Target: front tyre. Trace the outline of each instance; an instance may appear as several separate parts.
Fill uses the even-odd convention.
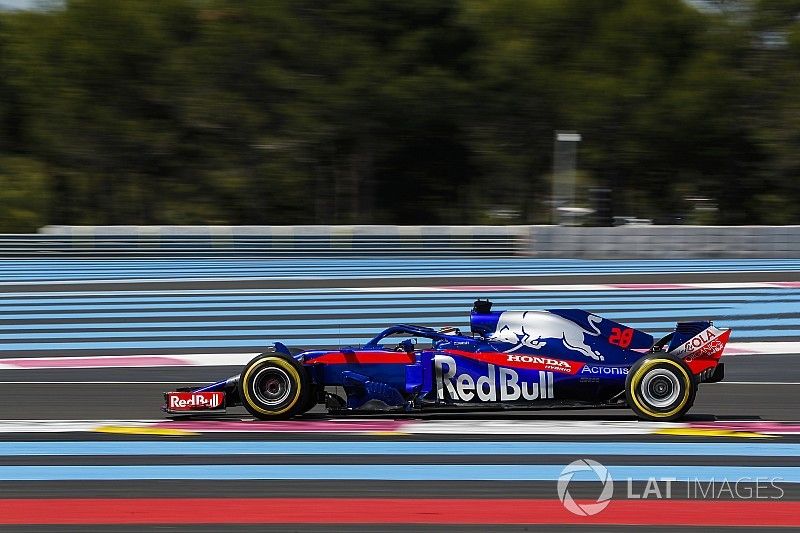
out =
[[[243,368],[239,381],[242,402],[245,408],[255,417],[264,420],[289,418],[301,413],[308,400],[311,391],[306,373],[301,364],[291,357],[280,353],[263,353],[252,360]]]
[[[692,406],[695,398],[697,387],[693,374],[683,361],[666,355],[652,355],[639,360],[631,368],[626,379],[625,392],[627,403],[639,418],[651,421],[674,421],[684,416]]]

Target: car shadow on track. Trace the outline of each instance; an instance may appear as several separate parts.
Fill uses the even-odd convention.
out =
[[[519,410],[477,411],[405,413],[399,412],[359,412],[355,411],[330,413],[315,411],[294,418],[289,421],[315,422],[319,421],[340,420],[349,418],[355,420],[410,420],[433,421],[465,421],[518,420],[522,421],[575,422],[589,421],[594,422],[635,422],[639,420],[631,413],[620,409],[590,410],[571,409],[555,411]],[[701,413],[692,413],[682,418],[679,422],[757,421],[765,419],[758,416],[723,416]],[[261,422],[245,414],[227,413],[229,414],[173,417],[174,420],[239,421]]]

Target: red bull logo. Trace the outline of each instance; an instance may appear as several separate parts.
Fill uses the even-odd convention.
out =
[[[553,372],[538,371],[538,382],[521,381],[519,375],[514,369],[496,366],[488,363],[486,375],[480,376],[475,379],[468,373],[457,374],[458,370],[455,359],[449,356],[437,355],[434,359],[435,376],[438,398],[467,402],[476,400],[486,402],[525,400],[554,399]]]
[[[224,392],[171,392],[167,394],[167,409],[170,411],[183,411],[208,410],[218,408],[222,406],[224,402]]]

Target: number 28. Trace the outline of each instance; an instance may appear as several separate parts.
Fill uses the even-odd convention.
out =
[[[612,328],[611,334],[609,338],[609,343],[617,345],[623,348],[627,348],[631,344],[632,340],[633,333],[633,329],[627,328],[623,329],[614,327],[616,328]]]

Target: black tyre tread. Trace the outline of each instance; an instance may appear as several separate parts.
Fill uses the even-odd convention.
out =
[[[298,414],[305,414],[316,406],[318,402],[317,399],[317,392],[314,388],[310,388],[310,393],[306,396],[305,403],[301,407],[298,412]]]

